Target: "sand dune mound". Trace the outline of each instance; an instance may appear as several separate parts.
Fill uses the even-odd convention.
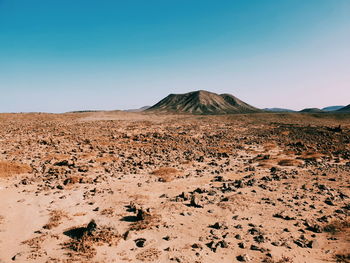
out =
[[[219,114],[242,113],[247,113],[260,112],[262,111],[240,100],[232,95],[228,94],[218,94],[202,90],[181,94],[171,94],[166,97],[156,104],[148,109],[146,111],[154,111],[175,112],[197,114]]]

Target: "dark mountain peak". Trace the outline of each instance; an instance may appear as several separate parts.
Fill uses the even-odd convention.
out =
[[[338,106],[330,106],[322,108],[323,111],[329,111],[327,112],[339,110],[340,109],[344,107],[345,106],[341,106],[337,105]]]
[[[342,108],[337,110],[336,112],[350,112],[350,104]]]
[[[148,111],[153,111],[176,112],[181,113],[204,114],[219,114],[240,113],[244,113],[259,112],[262,111],[240,100],[232,95],[228,94],[223,94],[219,95],[215,93],[203,90],[195,91],[183,94],[171,94],[166,97],[156,104],[148,109]]]

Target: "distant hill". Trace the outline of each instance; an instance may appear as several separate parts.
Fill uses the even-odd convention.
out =
[[[337,110],[336,112],[342,112],[347,113],[345,112],[350,112],[350,104],[342,108]]]
[[[329,106],[321,109],[324,111],[336,111],[344,107],[345,106]]]
[[[295,112],[294,110],[281,108],[264,108],[263,110],[271,112]]]
[[[147,109],[146,111],[152,111],[175,112],[180,113],[203,114],[221,114],[244,113],[248,113],[263,112],[263,111],[248,104],[229,94],[220,94],[222,95],[202,90],[198,90],[200,91],[196,91],[183,94],[171,94],[166,97],[153,106]]]
[[[79,110],[77,111],[71,111],[66,113],[88,113],[97,112],[101,112],[105,110]]]
[[[318,108],[307,108],[300,111],[302,113],[322,113],[326,112]]]
[[[143,106],[143,107],[136,109],[132,109],[124,110],[127,112],[141,112],[146,110],[151,107],[149,106]]]

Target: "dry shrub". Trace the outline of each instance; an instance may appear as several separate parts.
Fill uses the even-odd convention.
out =
[[[100,214],[105,216],[108,217],[113,217],[114,211],[115,211],[113,207],[112,209],[111,207],[109,208],[103,209]]]
[[[158,259],[162,252],[155,248],[150,248],[141,252],[136,255],[136,259],[140,260],[141,261],[154,261]]]
[[[282,258],[278,260],[275,260],[270,258],[266,258],[262,261],[265,263],[293,263],[293,262],[292,258],[284,256],[282,256]]]
[[[74,184],[79,183],[81,179],[85,178],[81,176],[71,176],[67,178],[63,181],[63,184],[68,186]]]
[[[22,244],[25,244],[29,246],[31,250],[30,249],[30,254],[28,257],[28,259],[36,259],[42,256],[43,255],[42,244],[45,241],[46,235],[44,234],[41,235],[27,240],[22,242]]]
[[[85,153],[81,155],[80,158],[83,159],[93,159],[97,156],[93,153]]]
[[[74,214],[72,215],[74,216],[84,216],[87,214],[84,212],[78,212]]]
[[[281,135],[285,135],[286,136],[290,134],[290,131],[283,131],[282,130]]]
[[[270,168],[274,166],[275,166],[275,165],[274,161],[270,160],[265,160],[267,161],[260,161],[258,164],[259,167],[266,168]]]
[[[170,167],[162,167],[158,169],[153,171],[154,172],[150,173],[158,177],[159,179],[159,181],[165,182],[169,182],[173,180],[175,177],[175,176],[179,174],[179,172],[177,169]]]
[[[226,209],[233,213],[236,213],[238,208],[242,210],[247,209],[250,205],[252,201],[252,198],[246,197],[241,195],[233,194],[229,196],[227,196],[227,201],[221,201],[216,205],[222,209]]]
[[[30,248],[35,249],[40,249],[41,247],[41,245],[45,239],[45,234],[43,234],[37,237],[32,238],[22,242],[22,244],[25,244],[29,246]]]
[[[349,218],[345,220],[336,220],[324,226],[323,229],[326,232],[333,234],[340,233],[344,233],[346,232],[350,234],[350,218]]]
[[[233,154],[232,147],[228,147],[224,144],[227,144],[224,142],[219,144],[223,144],[223,145],[219,147],[215,147],[215,150],[219,153]]]
[[[337,263],[350,263],[350,253],[338,253],[340,254],[336,254],[334,257]]]
[[[48,229],[49,230],[58,226],[61,222],[63,218],[68,218],[68,215],[64,212],[59,210],[55,210],[50,212],[50,217],[48,223],[43,226],[44,229]]]
[[[46,155],[43,159],[43,161],[49,160],[49,161],[53,160],[57,162],[60,161],[65,160],[70,158],[70,156],[66,154],[55,154],[54,153]]]
[[[294,159],[282,159],[278,161],[278,165],[283,166],[297,166],[302,165],[302,161]]]
[[[96,254],[96,250],[95,246],[100,246],[104,245],[115,246],[117,245],[121,237],[112,227],[102,226],[90,232],[86,232],[80,237],[72,238],[68,241],[62,244],[61,243],[62,248],[69,251],[67,254],[68,256],[73,257],[77,256],[87,258],[93,258]],[[76,230],[81,228],[73,228],[66,231],[67,232]]]
[[[307,161],[317,161],[321,159],[321,158],[325,156],[322,154],[318,153],[306,152],[308,153],[304,153],[297,158],[300,159]]]
[[[32,169],[29,165],[19,163],[4,161],[0,161],[0,178],[3,177],[3,178],[13,176],[11,175],[16,175],[25,173],[29,173],[33,170]]]
[[[106,156],[104,157],[100,157],[96,158],[96,162],[103,164],[104,163],[110,163],[115,162],[119,160],[119,158],[115,156]]]
[[[275,149],[277,147],[276,143],[268,142],[269,143],[264,143],[263,146],[265,151],[267,151]]]
[[[146,213],[143,215],[143,219],[132,223],[129,228],[129,230],[134,231],[138,231],[146,229],[150,229],[159,225],[160,225],[161,221],[161,219],[160,215],[154,214]]]

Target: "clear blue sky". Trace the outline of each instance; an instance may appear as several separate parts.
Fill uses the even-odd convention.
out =
[[[60,112],[89,109],[125,109],[151,105],[170,93],[182,93],[194,90],[204,89],[220,93],[230,93],[257,107],[283,107],[296,109],[334,105],[346,105],[350,103],[350,0],[158,0],[0,0],[0,112],[42,111],[49,112]]]

